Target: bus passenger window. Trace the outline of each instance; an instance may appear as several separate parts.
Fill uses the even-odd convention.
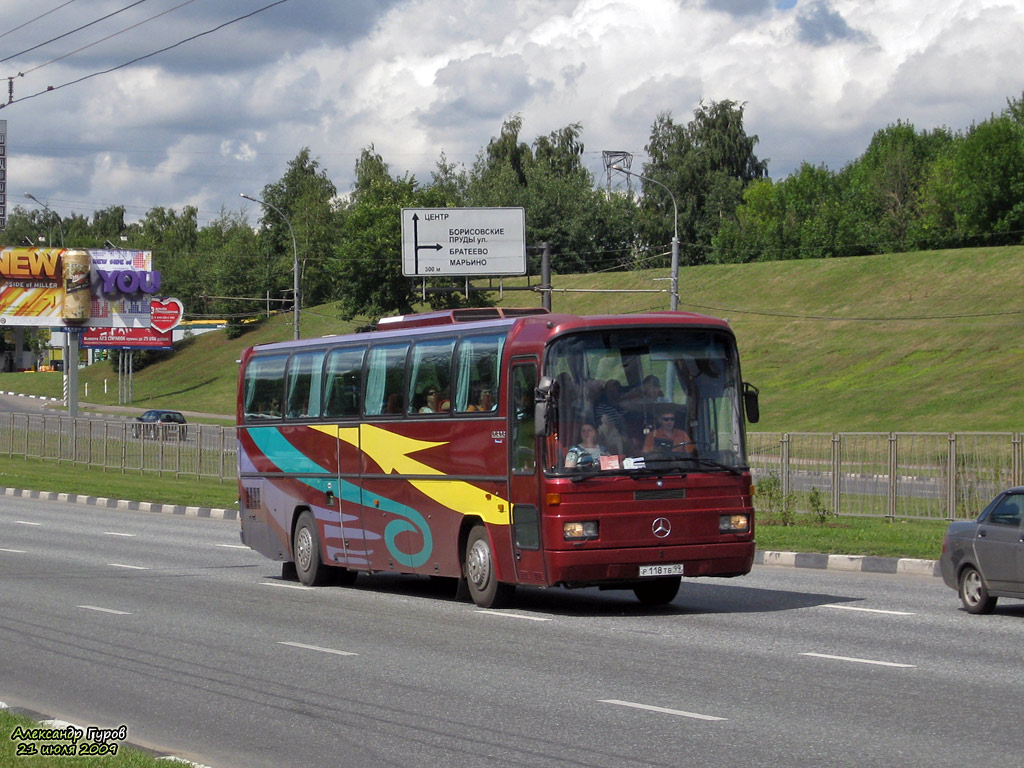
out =
[[[365,349],[361,347],[333,349],[326,359],[323,416],[327,418],[335,418],[354,417],[359,415],[359,405],[362,388],[363,360]]]
[[[246,367],[244,378],[244,397],[243,412],[244,418],[257,421],[282,418],[281,401],[285,366],[288,358],[285,354],[267,357],[250,359]]]
[[[406,358],[409,347],[408,342],[399,344],[384,345],[371,348],[368,358],[364,410],[365,415],[402,414],[405,377]]]
[[[499,367],[505,337],[504,333],[463,338],[456,353],[455,368],[454,406],[456,412],[468,412],[489,411],[496,408],[498,393]]]
[[[408,410],[409,414],[449,412],[447,393],[450,387],[451,367],[452,356],[456,339],[431,339],[415,344],[410,360]]]
[[[285,380],[285,387],[287,402],[286,417],[290,419],[304,419],[319,416],[320,410],[321,373],[325,351],[317,350],[293,355],[289,362]]]

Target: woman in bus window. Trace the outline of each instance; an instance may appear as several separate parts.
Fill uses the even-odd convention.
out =
[[[593,423],[586,421],[580,425],[580,439],[578,443],[570,448],[566,456],[565,463],[565,468],[586,467],[595,468],[599,466],[601,456],[607,455],[607,451],[597,442],[597,430]]]

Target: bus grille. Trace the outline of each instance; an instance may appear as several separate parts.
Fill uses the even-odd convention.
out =
[[[661,500],[673,500],[686,499],[686,489],[659,489],[657,490],[640,490],[634,492],[634,500],[638,501]]]

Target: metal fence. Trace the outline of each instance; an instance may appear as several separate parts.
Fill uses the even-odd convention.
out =
[[[1024,483],[1024,435],[1017,433],[752,433],[748,435],[749,456],[755,482],[777,479],[781,497],[790,499],[797,512],[811,512],[812,491],[829,514],[899,518],[961,519],[974,517],[1001,489]],[[155,473],[232,480],[237,477],[235,428],[212,425],[141,424],[134,421],[75,418],[60,414],[0,413],[0,455],[43,459],[97,468],[106,471]]]
[[[58,414],[0,413],[0,455],[35,458],[91,467],[109,471],[168,474],[180,477],[213,478],[226,481],[237,477],[235,428],[201,424],[143,424],[139,422],[81,418]]]
[[[830,514],[903,518],[962,519],[975,517],[1000,490],[1022,484],[1022,434],[1016,433],[750,433],[748,446],[755,482],[777,478],[783,498],[790,498],[799,512],[811,511],[811,494],[816,488],[818,501]]]

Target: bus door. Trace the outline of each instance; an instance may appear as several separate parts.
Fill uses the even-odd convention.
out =
[[[518,581],[525,584],[547,584],[542,547],[540,516],[540,485],[538,472],[539,444],[535,428],[535,389],[537,385],[538,364],[536,358],[513,360],[510,375],[508,411],[509,417],[508,441],[509,449],[509,501],[511,505],[511,540]]]

